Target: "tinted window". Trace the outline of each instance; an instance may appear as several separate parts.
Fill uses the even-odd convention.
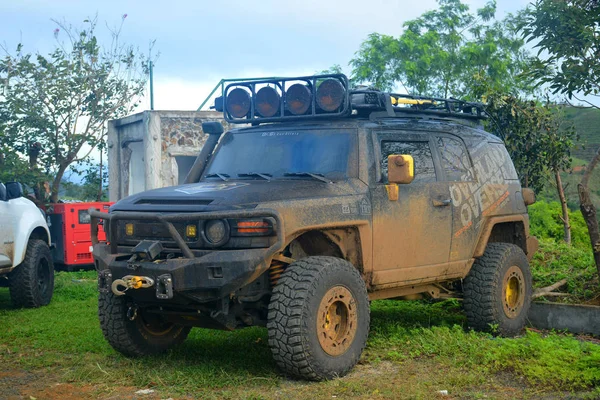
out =
[[[382,177],[382,181],[387,182],[388,178],[388,156],[393,154],[400,155],[412,155],[415,165],[415,177],[413,182],[434,182],[436,179],[435,170],[430,147],[429,142],[405,141],[401,142],[397,141],[382,141],[381,145],[382,157],[381,163]]]
[[[440,153],[442,166],[445,172],[447,181],[472,181],[473,178],[470,161],[466,149],[460,140],[447,137],[437,137],[437,142]]]
[[[220,146],[207,170],[206,175],[217,174],[225,175],[233,179],[244,178],[244,174],[253,173],[267,174],[275,179],[282,178],[290,178],[284,174],[297,173],[310,173],[322,175],[332,179],[342,179],[355,174],[350,169],[354,145],[355,135],[352,131],[333,130],[259,131],[239,133],[228,133],[222,139]]]

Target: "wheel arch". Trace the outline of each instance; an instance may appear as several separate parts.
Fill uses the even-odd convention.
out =
[[[44,241],[50,247],[50,234],[48,230],[45,226],[39,225],[34,225],[29,227],[29,232],[21,237],[17,237],[15,241],[15,257],[13,261],[13,268],[23,262],[29,241],[33,239],[38,239]]]
[[[497,217],[492,217],[487,221],[473,252],[473,258],[481,257],[484,253],[486,248],[489,243],[507,243],[514,244],[521,248],[528,257],[531,255],[532,251],[528,250],[529,226],[529,220],[527,215],[516,215]]]
[[[364,266],[361,247],[362,246],[361,239],[358,227],[350,226],[350,227],[323,229],[314,229],[297,233],[288,243],[284,251],[285,253],[289,254],[291,258],[296,260],[312,256],[330,256],[344,259],[352,264],[362,273],[364,270]]]

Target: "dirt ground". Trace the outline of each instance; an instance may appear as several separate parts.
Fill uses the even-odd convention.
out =
[[[525,385],[522,380],[510,374],[498,374],[493,378],[461,393],[443,393],[443,389],[440,385],[439,390],[432,389],[438,382],[427,382],[423,385],[424,378],[431,375],[432,369],[436,368],[435,363],[424,360],[400,366],[390,362],[382,362],[376,365],[358,365],[352,373],[341,379],[323,383],[304,382],[288,380],[275,387],[269,386],[264,388],[247,391],[237,388],[230,390],[216,391],[211,394],[203,393],[196,396],[187,394],[180,396],[167,393],[163,390],[154,390],[144,393],[139,391],[149,389],[126,386],[117,386],[61,383],[61,377],[45,371],[29,372],[21,370],[11,370],[0,372],[0,399],[53,400],[69,400],[95,398],[104,400],[119,399],[130,399],[165,400],[206,398],[249,399],[341,399],[345,398],[422,399],[544,399],[581,398],[564,393],[538,393]],[[353,386],[361,389],[357,392],[353,391]],[[368,395],[364,392],[370,385],[375,389],[367,389]]]

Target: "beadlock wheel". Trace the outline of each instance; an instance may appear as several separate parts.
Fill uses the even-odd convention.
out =
[[[505,243],[490,243],[482,256],[475,261],[469,273],[463,283],[464,307],[469,327],[481,331],[485,331],[504,336],[514,336],[519,334],[526,324],[532,296],[532,279],[528,261],[522,249],[513,244]]]
[[[317,332],[320,344],[323,350],[328,354],[334,356],[339,356],[348,350],[356,334],[358,321],[356,310],[356,302],[350,291],[346,288],[341,286],[335,286],[328,291],[323,298],[319,307],[317,326]]]
[[[312,256],[294,262],[286,268],[274,289],[269,306],[268,323],[269,345],[276,363],[286,373],[298,378],[314,380],[324,380],[343,376],[349,372],[359,360],[367,340],[370,322],[369,300],[365,284],[358,270],[347,261],[339,258],[324,256]]]
[[[504,277],[503,284],[503,308],[506,316],[512,319],[518,317],[522,310],[525,298],[525,279],[520,268],[516,266],[512,266],[507,271]]]

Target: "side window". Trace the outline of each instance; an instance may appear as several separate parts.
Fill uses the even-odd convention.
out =
[[[460,140],[448,137],[437,137],[436,140],[440,153],[442,166],[445,172],[446,178],[449,181],[473,181],[473,175],[470,161],[466,150],[463,144]]]
[[[423,183],[436,181],[435,169],[431,151],[428,141],[387,141],[383,140],[381,144],[382,160],[381,158],[382,181],[387,183],[388,177],[388,156],[394,154],[407,154],[413,157],[415,164],[415,177],[413,182],[418,182]]]

